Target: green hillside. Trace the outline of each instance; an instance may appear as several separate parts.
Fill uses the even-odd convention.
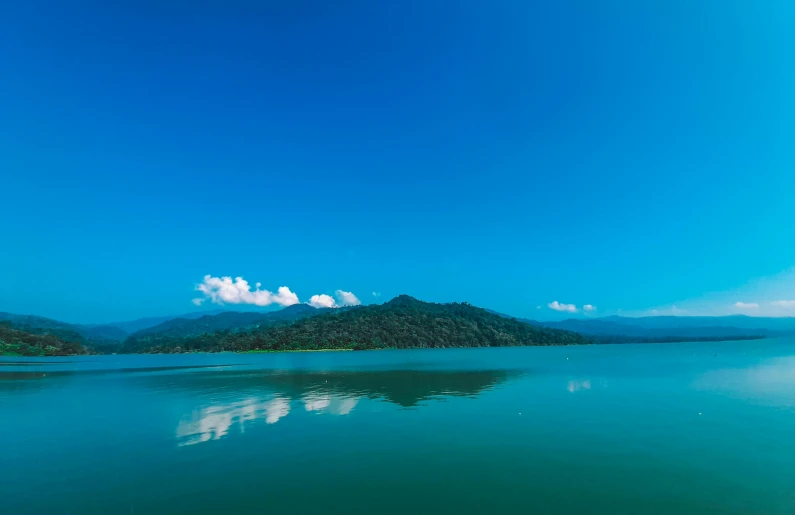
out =
[[[9,321],[1,321],[0,326],[0,355],[39,356],[61,356],[83,354],[87,354],[88,350],[81,344],[64,340],[53,334],[38,334],[13,327]]]
[[[244,332],[225,332],[207,333],[196,337],[176,338],[150,345],[141,342],[133,348],[125,347],[125,351],[136,352],[236,351],[348,349],[475,347],[504,346],[528,346],[582,344],[590,343],[589,339],[573,332],[535,327],[517,320],[503,317],[465,303],[437,304],[422,302],[408,296],[402,295],[382,305],[373,305],[333,311],[297,321],[291,324],[266,327]]]
[[[44,335],[48,334],[66,342],[76,343],[96,353],[113,352],[119,349],[120,345],[127,334],[117,328],[107,325],[88,325],[72,324],[34,315],[22,315],[4,312],[0,312],[0,321],[22,331],[34,334]]]
[[[296,304],[277,311],[263,313],[259,312],[225,312],[214,315],[209,315],[194,319],[181,318],[169,320],[163,323],[132,334],[124,343],[123,352],[138,352],[142,349],[157,348],[169,348],[182,347],[184,340],[200,337],[205,334],[227,332],[233,335],[242,331],[249,331],[264,327],[268,327],[279,324],[288,324],[301,319],[317,315],[329,311],[328,307],[319,309],[305,304]]]

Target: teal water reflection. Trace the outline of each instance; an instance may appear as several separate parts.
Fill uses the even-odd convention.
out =
[[[768,340],[711,344],[628,345],[566,348],[475,349],[250,355],[110,356],[52,360],[0,359],[0,492],[5,513],[127,514],[132,513],[434,513],[789,514],[795,512],[795,447],[791,443],[795,420],[795,340]]]

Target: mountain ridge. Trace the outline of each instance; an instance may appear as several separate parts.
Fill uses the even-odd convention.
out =
[[[260,351],[337,349],[360,350],[388,348],[430,348],[541,345],[586,344],[591,342],[584,336],[571,332],[537,327],[514,319],[508,319],[466,303],[435,304],[421,301],[407,295],[401,295],[385,303],[337,309],[301,319],[290,324],[276,325],[245,332],[223,332],[204,334],[197,337],[171,341],[167,346],[138,347],[137,351],[152,352],[220,351]]]
[[[89,354],[89,349],[80,343],[63,339],[50,333],[35,333],[15,327],[7,320],[1,320],[0,325],[0,355],[39,356],[63,356]]]
[[[316,308],[307,304],[295,304],[276,311],[263,312],[246,312],[228,311],[213,315],[208,315],[194,319],[187,319],[177,318],[132,334],[126,339],[122,348],[122,352],[130,352],[143,347],[147,347],[167,345],[173,341],[208,334],[227,332],[238,332],[255,329],[262,326],[291,323],[304,318],[320,314],[333,308]]]
[[[184,339],[199,338],[212,348],[212,341],[227,338],[214,333],[251,333],[276,325],[289,325],[302,319],[324,314],[336,314],[379,306],[388,310],[400,310],[425,309],[429,306],[444,306],[448,304],[427,303],[404,293],[382,304],[340,308],[315,308],[306,304],[295,304],[276,311],[225,311],[221,309],[191,313],[173,317],[153,317],[111,324],[73,324],[35,315],[20,315],[0,311],[0,320],[9,323],[16,329],[39,335],[51,335],[64,342],[78,344],[95,353],[134,352],[139,348],[161,347],[165,349],[173,347],[171,343]],[[603,317],[573,318],[555,321],[540,321],[512,316],[487,309],[477,308],[465,302],[449,304],[463,307],[468,306],[509,320],[513,320],[539,328],[577,333],[590,339],[592,343],[665,342],[696,340],[706,341],[774,337],[795,334],[795,317],[772,318],[735,315],[720,317],[671,316],[625,317],[615,315]],[[147,326],[130,334],[125,333],[122,327]],[[365,347],[376,345],[371,341],[360,344]],[[304,343],[316,347],[304,337]],[[388,339],[388,335],[379,333],[383,339]],[[387,345],[383,341],[376,346]],[[226,342],[232,349],[236,346]],[[159,324],[149,325],[159,320]]]
[[[49,334],[63,341],[77,343],[83,346],[100,351],[106,351],[119,344],[127,336],[115,328],[104,325],[89,326],[64,322],[49,318],[35,315],[22,315],[5,312],[0,312],[0,322],[6,322],[16,329],[33,334],[45,335]]]
[[[572,330],[588,335],[616,335],[646,337],[676,336],[681,337],[712,337],[757,336],[761,337],[784,336],[795,334],[795,318],[749,317],[728,316],[724,317],[675,317],[671,316],[653,317],[630,317],[611,316],[591,319],[573,318],[557,321],[541,321],[521,319],[529,323],[544,327]]]

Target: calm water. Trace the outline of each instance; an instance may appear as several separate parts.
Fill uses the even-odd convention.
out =
[[[727,343],[283,354],[83,357],[45,360],[5,359],[0,362],[0,496],[3,514],[321,513],[326,514],[416,513],[795,514],[795,339]]]

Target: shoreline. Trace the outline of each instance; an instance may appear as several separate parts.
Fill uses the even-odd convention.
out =
[[[712,339],[678,339],[671,341],[594,341],[582,344],[534,345],[504,346],[478,346],[460,347],[456,346],[442,347],[375,348],[371,349],[334,348],[324,349],[255,350],[239,351],[229,350],[216,352],[199,350],[195,351],[170,353],[165,352],[121,353],[99,354],[76,354],[43,356],[39,355],[5,354],[0,354],[0,359],[5,358],[57,358],[82,356],[87,357],[92,356],[175,355],[210,354],[257,354],[290,353],[346,352],[357,352],[409,350],[477,349],[494,348],[523,348],[546,347],[571,347],[596,346],[655,345],[685,343],[718,343],[767,340],[772,338],[765,336]]]
[[[196,354],[200,353],[213,354],[227,353],[240,354],[257,354],[278,353],[301,352],[344,352],[353,351],[356,349],[298,349],[294,350],[258,350],[236,351],[209,352],[205,351],[182,353],[185,354]]]

